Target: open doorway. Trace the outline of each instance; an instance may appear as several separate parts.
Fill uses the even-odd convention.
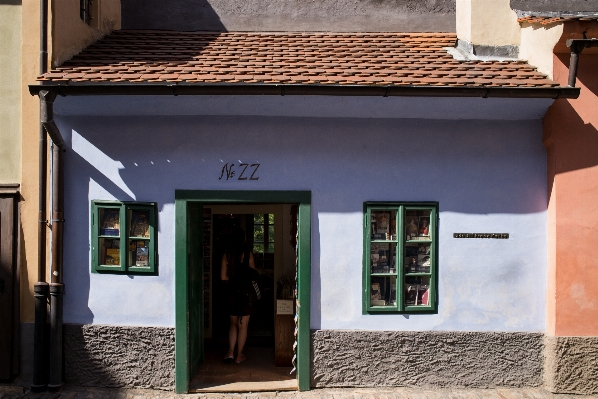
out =
[[[206,359],[203,292],[203,207],[209,205],[252,205],[297,204],[297,269],[295,311],[294,319],[295,329],[293,333],[296,344],[294,351],[296,357],[293,363],[296,369],[296,385],[300,391],[310,390],[310,302],[311,280],[311,191],[212,190],[175,190],[175,389],[177,393],[186,393],[190,391],[190,382]],[[260,389],[246,388],[231,389],[238,391],[256,391]],[[258,382],[257,387],[268,385]]]
[[[201,322],[203,326],[203,343],[204,352],[202,364],[191,378],[189,391],[241,391],[298,389],[293,363],[295,339],[294,305],[297,269],[297,204],[209,204],[205,203],[202,210],[202,256],[203,270],[201,282],[203,294]],[[249,320],[247,339],[243,352],[247,359],[243,363],[223,362],[228,347],[230,320],[228,303],[230,292],[220,278],[222,260],[231,242],[231,235],[235,230],[244,232],[246,246],[252,253],[256,269],[260,276],[261,299],[257,303]]]

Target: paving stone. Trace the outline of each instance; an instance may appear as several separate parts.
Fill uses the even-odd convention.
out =
[[[467,389],[395,388],[338,388],[316,389],[304,392],[292,391],[245,393],[241,394],[235,393],[228,394],[220,393],[192,394],[178,395],[171,391],[119,389],[105,389],[74,387],[66,387],[62,393],[33,393],[25,391],[20,387],[5,385],[0,385],[0,399],[262,399],[404,399],[598,399],[598,396],[553,394],[541,389]]]

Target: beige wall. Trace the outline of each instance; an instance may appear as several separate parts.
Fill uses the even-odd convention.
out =
[[[52,2],[52,20],[51,24],[53,33],[51,44],[51,54],[52,66],[58,66],[79,52],[84,48],[109,33],[113,30],[120,29],[121,24],[120,11],[120,0],[96,0],[92,2],[92,11],[91,9],[92,20],[89,26],[81,20],[79,12],[79,6],[80,0],[56,0]]]
[[[456,18],[457,24],[456,29],[458,38],[477,45],[501,46],[510,45],[519,45],[520,37],[520,29],[515,12],[510,9],[510,0],[456,0]]]
[[[37,279],[38,200],[39,168],[38,146],[40,129],[39,116],[39,99],[29,94],[28,85],[35,84],[39,73],[40,27],[40,12],[38,0],[23,0],[20,32],[22,37],[22,44],[20,58],[20,77],[14,80],[21,83],[19,96],[20,100],[14,101],[18,107],[19,101],[22,112],[20,120],[22,142],[21,191],[23,201],[21,205],[22,232],[21,271],[21,322],[30,322],[34,320],[33,286]],[[112,30],[120,28],[120,0],[95,0],[93,13],[96,17],[89,27],[79,17],[79,0],[50,0],[51,18],[49,22],[49,58],[54,65],[60,64]],[[15,69],[19,70],[18,60]]]
[[[521,31],[521,40],[519,58],[526,60],[533,66],[537,68],[539,72],[546,74],[549,78],[553,79],[553,51],[556,44],[563,34],[563,23],[549,25],[533,24],[523,23]]]
[[[0,4],[0,54],[0,183],[20,183],[20,163],[21,125],[20,114],[21,108],[20,103],[21,93],[20,89],[21,31],[21,4]]]
[[[22,38],[21,59],[21,110],[22,144],[21,193],[23,200],[21,204],[22,241],[21,258],[21,322],[32,322],[34,318],[33,284],[37,281],[37,268],[38,186],[38,162],[39,120],[39,103],[37,98],[30,95],[28,89],[29,84],[34,83],[39,73],[39,54],[40,48],[39,19],[39,1],[33,0],[23,0],[22,7],[22,19],[21,34]]]

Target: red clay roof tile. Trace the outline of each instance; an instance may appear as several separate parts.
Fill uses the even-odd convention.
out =
[[[268,33],[140,31],[122,30],[116,31],[90,46],[61,66],[41,76],[37,80],[57,82],[140,82],[237,83],[249,84],[254,83],[329,84],[449,86],[554,87],[558,85],[523,61],[457,61],[443,47],[454,47],[456,40],[455,34],[435,33]]]

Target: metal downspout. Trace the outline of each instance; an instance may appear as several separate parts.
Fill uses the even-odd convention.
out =
[[[49,286],[46,280],[46,234],[47,222],[46,212],[47,194],[46,190],[47,182],[47,139],[44,127],[40,123],[39,140],[39,200],[38,209],[38,270],[37,281],[34,285],[35,311],[34,330],[34,342],[32,391],[37,392],[46,390],[49,376],[47,370],[48,355],[47,312]],[[48,5],[47,0],[40,0],[40,74],[47,72],[47,43]],[[40,97],[40,110],[42,106],[42,101]]]
[[[64,212],[64,141],[53,119],[53,105],[56,95],[53,91],[40,91],[41,106],[40,113],[41,124],[52,140],[52,217],[51,221],[52,237],[51,282],[49,286],[50,296],[50,372],[48,390],[58,391],[62,388],[63,378],[63,297],[64,291],[63,276],[63,234]]]
[[[568,82],[568,86],[575,87],[578,67],[579,57],[582,52],[584,48],[598,47],[598,39],[586,39],[584,31],[584,39],[570,39],[566,41],[566,46],[571,48],[570,61]]]

